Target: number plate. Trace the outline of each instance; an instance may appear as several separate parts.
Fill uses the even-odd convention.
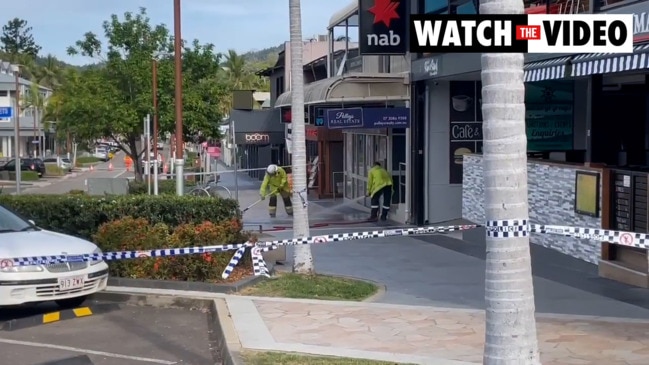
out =
[[[58,281],[60,291],[61,290],[68,290],[80,288],[83,288],[84,284],[84,278],[83,276],[80,276],[76,277],[72,277],[60,278]]]

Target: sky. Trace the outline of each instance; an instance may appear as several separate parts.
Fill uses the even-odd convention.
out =
[[[82,65],[93,61],[78,55],[71,57],[66,54],[66,48],[72,45],[88,31],[101,35],[103,21],[108,20],[113,13],[122,16],[126,11],[136,13],[140,7],[146,8],[152,24],[164,23],[173,32],[173,0],[167,0],[20,0],[3,2],[0,18],[0,24],[4,25],[12,18],[17,17],[28,21],[36,41],[42,48],[42,55],[52,54],[69,64]],[[182,37],[189,40],[198,39],[203,43],[213,43],[221,53],[233,48],[241,53],[251,50],[276,46],[289,39],[288,0],[182,0]],[[354,0],[302,0],[302,28],[304,39],[319,34],[325,34],[331,16]]]

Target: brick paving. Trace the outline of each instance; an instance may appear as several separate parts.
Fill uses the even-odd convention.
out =
[[[336,348],[425,356],[481,364],[484,338],[484,315],[483,311],[456,309],[438,309],[427,307],[349,303],[316,303],[300,301],[282,301],[255,299],[254,303],[264,323],[277,343],[295,343]],[[649,321],[585,316],[551,315],[539,314],[537,318],[538,337],[544,365],[649,365]]]

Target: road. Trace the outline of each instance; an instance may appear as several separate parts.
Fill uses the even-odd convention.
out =
[[[111,162],[101,163],[94,166],[92,171],[85,169],[77,169],[77,171],[70,173],[63,177],[49,177],[40,179],[35,182],[24,182],[21,187],[24,194],[65,194],[72,190],[87,190],[86,179],[91,178],[132,178],[134,175],[132,171],[126,171],[123,159],[123,153],[119,152]],[[15,183],[6,183],[1,186],[3,194],[11,194],[15,193]]]
[[[5,364],[35,365],[130,365],[159,364],[168,365],[177,364],[200,365],[215,363],[210,350],[209,334],[210,328],[207,314],[202,311],[192,311],[174,308],[141,307],[92,302],[87,303],[91,309],[109,306],[115,309],[104,314],[100,314],[10,331],[0,331],[0,350]],[[16,318],[28,318],[53,311],[57,308],[48,304],[34,307],[11,309],[2,315],[0,321]],[[79,362],[72,362],[73,357]]]

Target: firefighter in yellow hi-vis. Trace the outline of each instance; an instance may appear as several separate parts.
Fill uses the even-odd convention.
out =
[[[385,168],[383,168],[379,162],[375,162],[374,166],[368,171],[367,194],[371,199],[371,211],[370,220],[377,220],[380,206],[380,200],[383,196],[383,202],[381,216],[381,221],[386,221],[390,209],[393,190],[393,181],[392,177]]]
[[[277,193],[281,195],[286,211],[289,216],[293,215],[292,203],[290,197],[291,192],[287,175],[284,169],[274,164],[272,164],[267,167],[266,173],[259,192],[262,200],[268,195],[270,195],[269,204],[269,211],[270,217],[275,217],[277,209]],[[268,189],[270,193],[266,193]]]

